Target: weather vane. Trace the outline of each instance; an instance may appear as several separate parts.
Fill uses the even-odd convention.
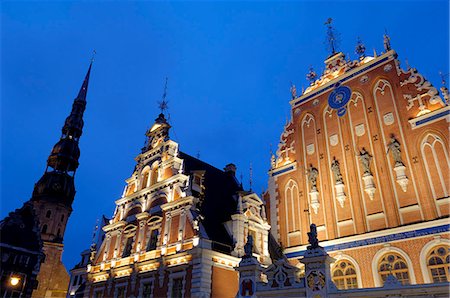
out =
[[[363,57],[364,59],[365,53],[366,48],[362,41],[360,37],[358,37],[357,42],[357,44],[355,49],[356,55],[357,53],[361,60]]]
[[[326,41],[328,49],[331,53],[332,55],[335,54],[338,46],[338,39],[339,35],[333,27],[332,24],[332,18],[328,18],[326,22],[324,23],[327,27],[327,34]]]
[[[168,101],[166,100],[167,92],[167,86],[168,78],[166,77],[165,85],[163,94],[162,96],[162,100],[157,102],[160,110],[163,115],[168,109]]]

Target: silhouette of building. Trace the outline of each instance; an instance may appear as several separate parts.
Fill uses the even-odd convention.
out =
[[[325,71],[319,76],[311,69],[307,76],[311,84],[298,96],[294,86],[291,90],[291,118],[284,128],[276,156],[272,156],[268,191],[264,194],[272,235],[281,243],[291,264],[303,270],[304,266],[299,260],[307,251],[307,231],[311,223],[316,224],[318,237],[325,250],[336,260],[331,265],[331,278],[339,289],[382,287],[391,272],[404,285],[446,282],[450,281],[449,219],[450,183],[449,131],[450,109],[448,102],[448,91],[443,85],[442,94],[414,68],[401,68],[396,52],[391,49],[389,36],[385,35],[384,53],[366,56],[362,42],[357,45],[358,60],[351,61],[341,52],[335,52],[325,60]]]
[[[86,97],[92,63],[91,63],[78,95],[74,101],[70,115],[66,119],[60,140],[55,144],[48,158],[45,172],[39,181],[35,184],[31,199],[21,208],[11,213],[0,223],[1,243],[1,278],[2,284],[1,291],[2,297],[31,297],[66,297],[69,280],[69,276],[61,260],[63,249],[63,238],[68,219],[72,211],[72,204],[75,194],[74,178],[80,154],[78,143],[83,130],[83,114],[86,107]]]

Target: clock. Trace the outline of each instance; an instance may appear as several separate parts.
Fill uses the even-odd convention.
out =
[[[338,117],[342,117],[346,112],[346,105],[350,99],[351,97],[351,90],[350,88],[346,86],[342,86],[337,83],[335,88],[330,94],[328,98],[328,105],[333,109],[337,110]]]

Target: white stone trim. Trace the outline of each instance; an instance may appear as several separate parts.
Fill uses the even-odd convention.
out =
[[[345,237],[337,239],[322,241],[320,243],[321,246],[325,247],[337,244],[341,244],[346,243],[362,240],[399,233],[412,231],[448,224],[449,220],[448,218],[440,219],[414,224],[393,228],[377,231],[367,233],[358,235]],[[294,252],[303,251],[307,249],[307,245],[302,245],[285,249],[285,254],[293,253]],[[409,240],[407,239],[400,239],[398,240],[390,241],[390,243],[394,243],[399,241],[403,242]],[[426,237],[430,237],[434,235],[425,235],[409,239],[415,239]],[[376,243],[368,245],[364,246],[365,247],[376,245],[381,245],[384,243]],[[356,248],[348,248],[351,250]]]
[[[333,264],[333,265],[339,261],[344,260],[346,260],[350,262],[354,265],[357,277],[358,288],[363,288],[362,282],[361,271],[358,262],[352,257],[346,254],[341,253],[343,252],[338,252],[338,254],[332,257],[336,260],[335,261]],[[331,278],[332,276],[332,270],[331,272]],[[334,269],[333,266],[332,269]]]
[[[390,252],[392,252],[397,253],[403,257],[407,264],[408,268],[409,280],[410,278],[410,284],[416,284],[416,281],[413,268],[413,264],[408,254],[401,249],[397,247],[392,246],[388,245],[390,246],[386,246],[378,251],[374,256],[372,260],[372,269],[373,279],[376,287],[382,287],[383,283],[379,275],[378,270],[378,263],[382,256]]]
[[[441,244],[446,244],[450,246],[450,240],[444,238],[438,237],[436,239],[432,240],[423,246],[423,247],[420,254],[419,260],[422,274],[424,281],[424,283],[433,283],[429,270],[428,270],[426,257],[430,250],[434,247]]]

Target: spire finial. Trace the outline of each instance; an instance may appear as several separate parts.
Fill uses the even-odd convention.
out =
[[[334,27],[333,29],[332,23],[333,19],[332,18],[328,18],[326,22],[324,23],[327,27],[327,34],[326,41],[328,50],[331,52],[331,55],[335,54],[338,46],[338,41],[339,35],[335,29]]]
[[[166,98],[167,96],[167,87],[168,79],[166,76],[164,91],[162,96],[162,100],[157,102],[160,110],[163,115],[168,109],[168,102]]]
[[[360,37],[358,36],[357,40],[357,44],[355,50],[355,52],[359,57],[361,61],[364,57],[366,48],[362,41]]]

